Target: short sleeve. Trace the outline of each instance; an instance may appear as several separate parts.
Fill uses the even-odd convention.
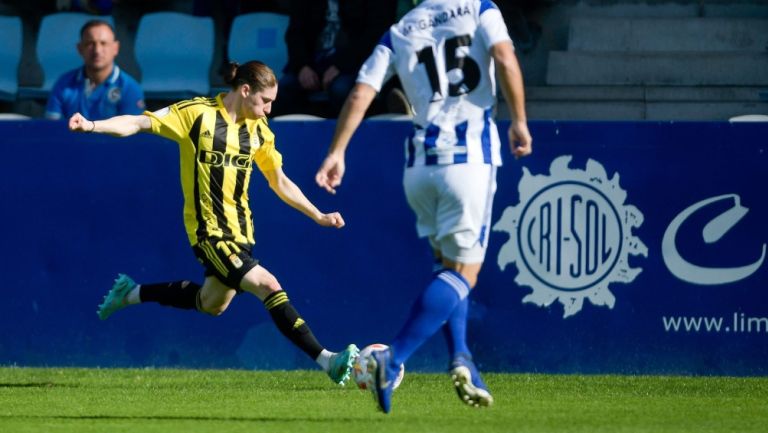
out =
[[[362,66],[357,77],[357,83],[362,83],[370,85],[378,92],[386,81],[394,74],[394,54],[391,41],[390,32],[388,31],[376,46],[373,52],[368,58]]]
[[[506,25],[498,8],[491,0],[482,0],[481,3],[479,18],[479,26],[478,31],[484,40],[486,48],[489,49],[494,45],[501,42],[511,41]]]
[[[253,159],[261,172],[271,171],[282,167],[282,156],[277,150],[275,146],[275,137],[271,130],[263,124],[257,124],[255,128],[257,136],[260,142],[260,145],[254,153]]]
[[[187,135],[191,125],[177,107],[177,103],[153,112],[145,111],[143,114],[151,118],[151,133],[179,142]]]

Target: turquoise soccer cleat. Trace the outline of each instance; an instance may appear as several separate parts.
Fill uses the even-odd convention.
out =
[[[101,320],[105,320],[115,312],[129,305],[125,302],[125,298],[131,290],[138,285],[128,276],[124,274],[118,274],[118,277],[111,289],[105,297],[103,303],[99,305],[97,313]]]
[[[475,407],[486,407],[493,404],[493,398],[481,377],[470,355],[462,354],[458,354],[451,363],[451,368],[450,372],[453,383],[460,400],[467,405]]]
[[[344,385],[349,379],[354,362],[359,354],[359,350],[355,344],[349,344],[346,349],[333,355],[330,360],[330,367],[328,373],[329,376],[333,382],[340,385]]]

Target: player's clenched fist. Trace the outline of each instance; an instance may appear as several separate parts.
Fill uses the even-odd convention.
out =
[[[526,122],[512,122],[508,130],[508,135],[512,153],[516,159],[522,157],[529,156],[532,152],[532,138],[527,126]]]
[[[94,122],[87,119],[79,113],[76,113],[70,117],[69,121],[68,126],[71,131],[78,132],[90,132],[94,130],[95,124]]]
[[[333,213],[323,214],[317,222],[322,226],[329,227],[342,228],[345,224],[344,220],[339,212],[331,212]]]

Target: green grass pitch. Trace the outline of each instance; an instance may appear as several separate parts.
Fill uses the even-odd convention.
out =
[[[696,432],[765,432],[768,427],[768,378],[550,375],[530,374],[486,374],[485,378],[497,401],[493,407],[481,409],[466,407],[457,399],[446,374],[406,374],[403,384],[393,398],[393,413],[386,415],[376,412],[371,395],[352,386],[336,387],[319,371],[168,370],[164,369],[41,369],[0,367],[0,432],[16,433],[33,432],[140,432],[144,433],[201,432],[366,432],[586,432]]]

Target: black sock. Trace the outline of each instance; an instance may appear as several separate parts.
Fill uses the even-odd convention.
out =
[[[283,291],[277,291],[266,297],[263,302],[278,329],[292,342],[314,360],[322,352],[323,348],[317,340],[307,325],[296,310],[290,303],[286,293]]]
[[[198,296],[201,286],[193,282],[187,281],[177,281],[173,282],[169,282],[149,284],[141,284],[139,295],[141,302],[156,302],[162,305],[183,309],[198,309]]]

